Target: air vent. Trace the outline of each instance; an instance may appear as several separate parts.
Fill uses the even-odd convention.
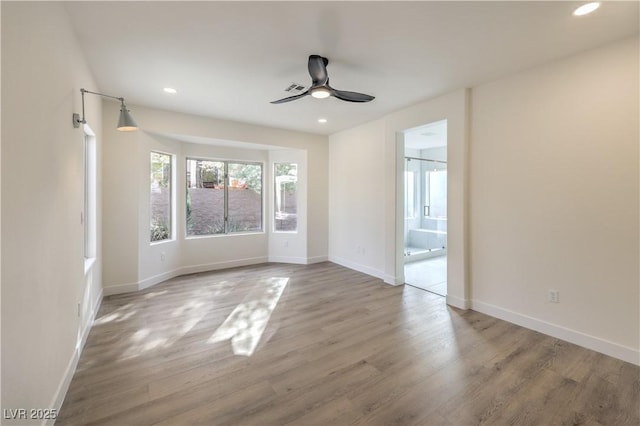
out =
[[[303,93],[306,89],[306,87],[302,85],[295,83],[291,83],[286,89],[285,87],[285,92],[288,92],[294,95],[297,94]]]

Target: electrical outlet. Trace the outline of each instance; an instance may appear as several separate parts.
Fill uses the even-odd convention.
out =
[[[559,291],[557,290],[551,290],[551,288],[548,292],[548,298],[549,302],[554,303],[559,303]]]
[[[160,261],[164,263],[166,259],[166,257],[165,252],[161,252],[160,255]]]
[[[283,245],[285,248],[289,246],[289,244],[288,240],[285,240],[283,244]]]

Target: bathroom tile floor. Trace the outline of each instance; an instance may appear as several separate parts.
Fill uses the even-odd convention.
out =
[[[411,262],[405,264],[405,283],[431,292],[442,296],[446,296],[447,266],[447,256],[439,256],[433,258]]]

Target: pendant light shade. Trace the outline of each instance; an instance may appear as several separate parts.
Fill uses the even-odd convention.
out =
[[[131,115],[123,101],[121,105],[120,113],[117,128],[117,130],[126,132],[131,131],[136,131],[138,128],[137,124]]]

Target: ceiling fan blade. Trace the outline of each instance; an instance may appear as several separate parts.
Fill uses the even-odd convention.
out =
[[[289,97],[288,97],[278,100],[270,102],[272,104],[279,104],[289,102],[303,97],[309,94],[309,92],[308,90],[303,93]]]
[[[292,101],[301,98],[310,94],[317,98],[324,98],[330,95],[344,101],[360,103],[372,101],[376,97],[369,95],[356,92],[346,91],[333,89],[329,84],[329,79],[326,67],[329,63],[328,59],[319,55],[310,55],[308,59],[308,70],[312,80],[312,86],[304,93],[274,101],[270,102],[273,104],[278,104]]]
[[[367,102],[371,101],[376,98],[370,95],[354,92],[349,91],[345,91],[333,89],[332,92],[332,96],[344,101],[355,102]]]
[[[325,85],[328,81],[328,76],[326,68],[329,60],[318,55],[310,55],[308,62],[308,70],[310,75],[312,79],[312,87]]]

